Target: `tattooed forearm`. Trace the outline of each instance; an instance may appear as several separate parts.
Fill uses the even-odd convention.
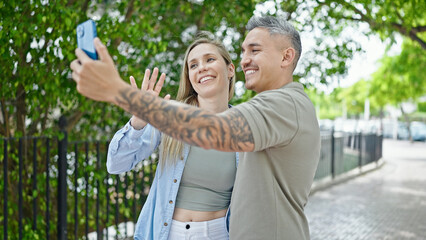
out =
[[[182,104],[174,103],[160,99],[149,93],[130,88],[127,88],[120,91],[120,95],[116,99],[116,104],[136,116],[146,121],[162,132],[173,137],[189,144],[206,148],[211,148],[223,151],[252,151],[254,148],[254,143],[253,136],[247,121],[241,113],[235,109],[231,109],[222,114],[217,115],[202,109]]]

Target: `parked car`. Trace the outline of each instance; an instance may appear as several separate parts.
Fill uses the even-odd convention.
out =
[[[416,122],[416,121],[411,123],[410,128],[413,142],[414,141],[426,141],[426,124],[422,122]]]
[[[397,135],[397,139],[400,140],[409,140],[409,132],[407,126],[405,122],[398,122]]]
[[[382,133],[384,138],[395,138],[399,140],[408,140],[409,138],[409,134],[407,126],[405,122],[383,121],[383,129]]]
[[[383,127],[382,132],[384,138],[393,138],[394,133],[393,132],[394,126],[393,122],[388,121],[384,121],[383,123]]]

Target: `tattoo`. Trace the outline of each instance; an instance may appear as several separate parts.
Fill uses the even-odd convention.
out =
[[[237,109],[230,109],[224,113],[217,115],[205,110],[187,105],[172,103],[161,99],[149,93],[141,91],[130,87],[120,91],[119,96],[115,98],[117,105],[149,123],[162,132],[172,137],[187,143],[193,145],[209,149],[211,148],[223,151],[252,151],[254,148],[254,141],[252,133],[248,123],[244,116]]]

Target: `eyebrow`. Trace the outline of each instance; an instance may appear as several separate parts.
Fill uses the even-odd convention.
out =
[[[258,47],[263,46],[261,44],[257,43],[251,43],[249,44],[248,44],[247,48]],[[244,50],[244,48],[242,45],[242,50]]]
[[[216,54],[212,53],[207,53],[202,56],[203,59],[204,57],[212,55],[216,57]],[[188,60],[188,63],[190,63],[196,60],[196,58],[191,58],[193,59]]]

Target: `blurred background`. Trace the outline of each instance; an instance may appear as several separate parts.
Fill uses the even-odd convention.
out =
[[[240,63],[240,46],[245,35],[245,25],[251,16],[265,14],[282,16],[292,22],[302,35],[303,54],[295,73],[295,80],[304,84],[317,109],[318,116],[324,129],[329,128],[332,120],[336,128],[343,128],[352,131],[386,131],[385,136],[397,138],[410,139],[417,133],[423,135],[426,120],[425,75],[426,63],[425,22],[426,2],[417,0],[391,1],[343,1],[314,0],[304,1],[291,0],[264,1],[246,0],[242,1],[200,0],[178,1],[174,0],[150,1],[123,0],[119,1],[93,1],[85,0],[43,1],[0,1],[1,106],[0,119],[0,134],[5,137],[44,134],[53,134],[59,131],[58,124],[61,115],[68,119],[66,128],[72,137],[110,138],[115,131],[127,121],[130,115],[108,104],[94,102],[79,95],[70,76],[69,63],[75,58],[74,51],[76,47],[76,25],[90,18],[96,21],[98,34],[113,56],[122,77],[126,82],[132,74],[140,85],[145,69],[157,66],[167,74],[166,84],[162,94],[170,93],[175,98],[184,51],[196,33],[201,30],[211,31],[226,44],[236,65]],[[238,66],[236,96],[231,103],[236,104],[247,100],[256,94],[244,88],[244,76]]]

